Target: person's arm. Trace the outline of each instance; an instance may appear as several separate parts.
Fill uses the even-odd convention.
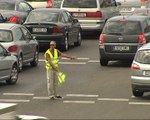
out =
[[[53,70],[58,71],[58,70],[54,65],[52,62],[50,57],[48,53],[46,55],[46,59],[50,65],[51,65]]]
[[[72,60],[76,59],[76,57],[75,56],[71,56],[63,53],[58,50],[58,52],[61,57],[70,58]]]

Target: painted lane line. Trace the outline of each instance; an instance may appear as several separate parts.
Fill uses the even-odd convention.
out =
[[[63,101],[63,103],[74,103],[81,104],[79,103],[84,104],[94,104],[96,102],[94,101]]]
[[[101,61],[97,60],[90,60],[87,62],[95,63],[99,63]]]
[[[3,95],[10,95],[23,96],[34,96],[34,94],[32,93],[3,93]]]
[[[66,96],[73,97],[98,97],[100,95],[92,95],[80,94],[66,94]]]
[[[150,103],[148,102],[129,102],[130,105],[150,105]]]
[[[0,99],[0,102],[30,102],[30,100],[17,99]]]
[[[45,99],[46,100],[51,98],[47,97],[33,97],[33,99],[37,99],[41,100]]]
[[[99,98],[96,100],[105,101],[125,101],[123,102],[129,101],[129,99],[123,98]]]
[[[59,64],[79,64],[79,65],[83,64],[83,65],[87,63],[85,62],[59,62]]]
[[[77,60],[89,60],[89,58],[77,58]],[[67,58],[62,57],[63,60],[69,60],[71,59]]]

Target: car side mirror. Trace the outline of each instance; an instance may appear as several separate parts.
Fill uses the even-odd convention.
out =
[[[11,56],[11,53],[7,51],[5,51],[4,54],[4,56]]]
[[[32,36],[32,39],[36,40],[36,36]]]
[[[78,23],[79,22],[78,19],[73,19],[73,23]]]

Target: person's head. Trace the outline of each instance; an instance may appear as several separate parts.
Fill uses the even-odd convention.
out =
[[[51,41],[50,44],[50,48],[54,49],[56,46],[56,42],[55,41]]]

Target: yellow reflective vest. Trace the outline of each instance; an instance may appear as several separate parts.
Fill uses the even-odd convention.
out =
[[[52,54],[49,48],[45,53],[44,55],[45,57],[46,58],[46,54],[50,54],[49,55],[53,64],[57,69],[58,66],[59,58],[57,49],[54,49],[54,57]],[[52,67],[47,60],[45,59],[45,66],[47,70],[53,69],[52,68]]]

